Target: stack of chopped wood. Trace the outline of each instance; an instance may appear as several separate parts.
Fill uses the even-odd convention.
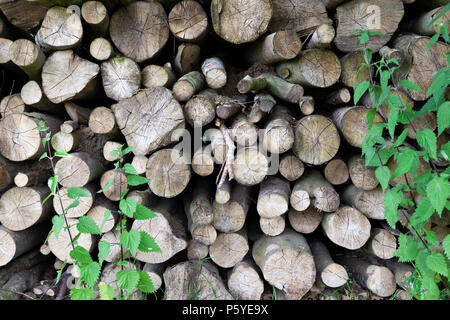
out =
[[[136,253],[137,266],[149,273],[156,288],[163,287],[166,299],[185,299],[196,283],[199,299],[261,299],[275,288],[278,298],[301,299],[313,288],[340,287],[349,279],[349,273],[363,287],[382,297],[390,297],[398,286],[406,290],[411,267],[394,259],[398,232],[385,224],[383,192],[371,167],[366,167],[361,155],[361,145],[368,130],[365,117],[371,105],[367,96],[360,105],[353,105],[353,85],[364,58],[353,31],[372,23],[376,13],[382,21],[374,30],[385,34],[373,36],[367,44],[377,56],[395,57],[405,64],[397,78],[411,80],[424,90],[396,93],[417,109],[427,100],[426,92],[437,70],[446,65],[443,55],[449,48],[439,41],[423,54],[432,31],[425,25],[442,10],[446,1],[358,0],[211,0],[156,1],[8,0],[0,3],[0,64],[3,82],[0,116],[0,286],[24,293],[41,280],[43,255],[56,257],[55,269],[61,268],[61,261],[71,262],[68,231],[62,231],[57,239],[53,233],[43,245],[51,226],[48,221],[72,201],[65,195],[69,187],[81,187],[91,195],[66,214],[75,236],[77,219],[87,214],[100,226],[106,209],[113,213],[103,226],[101,238],[82,233],[77,244],[92,252],[103,239],[113,244],[100,280],[114,286],[120,255],[117,211],[119,191],[127,188],[126,173],[114,169],[115,158],[111,153],[120,143],[135,147],[129,159],[139,175],[149,178],[146,188],[130,187],[129,195],[155,212],[157,217],[147,221],[131,221],[129,228],[147,231],[161,247],[161,253]],[[53,172],[48,160],[37,161],[44,151],[38,123],[43,120],[52,132],[51,147],[71,154],[55,162],[63,197],[41,204],[49,192],[47,181]],[[62,298],[62,291],[41,282],[32,292]],[[436,130],[436,118],[430,114],[415,120],[415,127]],[[448,234],[447,220],[438,218],[432,226]],[[76,268],[69,268],[66,286],[70,288],[78,275]],[[357,81],[368,80],[373,70],[362,68]],[[113,185],[102,194],[96,193],[113,178]],[[428,170],[428,163],[420,163],[419,171]],[[383,122],[383,117],[377,114],[373,122]],[[401,28],[415,33],[400,35]],[[449,21],[449,12],[440,19]],[[435,165],[446,166],[444,159]],[[415,135],[407,138],[413,144]]]

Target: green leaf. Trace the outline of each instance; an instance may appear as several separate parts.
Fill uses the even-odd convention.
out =
[[[411,236],[401,233],[398,239],[398,243],[399,243],[397,251],[396,250],[395,255],[399,258],[399,262],[409,262],[414,260],[415,259],[419,252],[417,243],[414,240]]]
[[[75,288],[70,291],[70,298],[73,300],[93,300],[95,296],[95,292],[94,292],[93,288],[85,288],[83,289],[79,288]]]
[[[387,221],[389,225],[390,226],[395,229],[395,225],[398,220],[399,219],[397,210],[399,205],[402,200],[402,194],[400,191],[393,189],[388,189],[385,194],[384,198],[385,212],[385,216]]]
[[[390,72],[388,70],[384,70],[381,72],[380,79],[380,83],[383,90],[387,87],[388,83],[388,81],[390,78]]]
[[[79,187],[71,187],[67,189],[67,197],[71,198],[72,199],[76,199],[80,197],[91,197],[91,194],[84,189]]]
[[[52,225],[52,230],[54,233],[56,238],[58,238],[60,232],[65,223],[64,216],[62,215],[55,215],[54,217],[53,215],[52,221],[53,227]]]
[[[78,221],[77,228],[80,233],[92,234],[96,234],[101,235],[101,232],[99,228],[95,222],[91,217],[87,216],[81,216]]]
[[[112,177],[107,183],[104,188],[100,189],[102,190],[97,191],[97,193],[101,193],[107,190],[113,185],[114,180]]]
[[[354,91],[354,104],[356,105],[357,103],[367,90],[368,89],[370,85],[369,81],[364,81],[360,82]]]
[[[366,116],[368,127],[369,128],[371,128],[376,114],[376,110],[375,108],[371,108],[367,113]]]
[[[117,282],[119,287],[126,290],[131,291],[135,289],[136,288],[140,278],[139,272],[133,269],[132,269],[128,271],[124,270],[117,272],[116,277]]]
[[[144,231],[140,231],[141,235],[140,242],[138,248],[140,251],[145,252],[161,252],[160,248],[153,238],[146,232]]]
[[[440,292],[438,287],[434,280],[434,277],[428,276],[422,278],[421,285],[421,292],[420,296],[421,300],[437,300],[439,297]]]
[[[69,153],[61,151],[56,151],[54,154],[55,156],[60,157],[69,157],[70,155]]]
[[[120,200],[119,205],[119,207],[122,213],[127,216],[131,218],[133,218],[133,214],[134,214],[136,210],[137,204],[135,199],[131,197],[128,197],[128,198]]]
[[[428,198],[424,197],[420,201],[418,205],[410,219],[411,223],[411,224],[416,225],[422,222],[426,222],[432,216],[434,212],[434,208],[432,206]]]
[[[40,161],[45,158],[47,158],[47,152],[44,152],[40,157],[38,161]]]
[[[144,206],[140,204],[138,204],[137,203],[136,208],[134,215],[134,219],[139,220],[145,220],[156,217],[156,214],[151,210]]]
[[[450,101],[446,101],[446,102],[439,106],[439,108],[437,114],[438,135],[438,136],[441,135],[444,130],[450,126]]]
[[[132,230],[128,231],[123,231],[123,232],[120,236],[120,243],[123,247],[127,248],[134,254],[135,254],[139,246],[141,239],[141,234],[139,231],[135,230]]]
[[[380,183],[380,184],[382,188],[384,192],[388,186],[391,174],[389,168],[386,166],[379,166],[375,171],[375,175]]]
[[[93,261],[91,257],[89,252],[83,247],[80,246],[76,246],[75,249],[70,252],[70,256],[73,260],[78,262],[81,263],[89,263]]]
[[[100,242],[99,247],[98,258],[100,266],[109,254],[110,250],[110,243],[104,240]]]
[[[392,175],[392,179],[394,179],[408,172],[415,174],[417,170],[419,163],[419,159],[415,152],[412,149],[408,148],[403,148],[400,152],[397,159],[398,166]]]
[[[145,184],[148,182],[148,179],[144,177],[136,175],[128,175],[127,177],[127,181],[128,185],[132,186],[136,186],[140,185]]]
[[[65,212],[69,212],[67,211],[69,210],[76,207],[80,204],[80,201],[76,200],[74,200],[66,209],[65,207]]]
[[[109,210],[105,210],[103,219],[100,226],[100,230],[103,230],[104,225],[109,217],[110,217],[111,213],[111,211]]]
[[[429,276],[433,277],[435,273],[430,269],[428,267],[426,263],[426,260],[428,256],[429,252],[426,250],[420,250],[416,258],[415,259],[415,267],[418,271],[422,277]]]
[[[426,46],[425,51],[426,52],[432,45],[438,41],[439,35],[437,32],[436,34],[434,34],[432,38],[429,41]]]
[[[97,282],[99,278],[100,274],[100,266],[98,262],[90,262],[90,263],[86,265],[80,266],[80,270],[81,278],[88,286],[93,287]]]
[[[388,131],[392,139],[393,138],[394,138],[395,129],[396,127],[399,115],[399,110],[397,109],[392,109],[390,113],[389,112],[388,123]]]
[[[427,195],[433,207],[437,211],[440,216],[445,205],[450,194],[450,187],[448,181],[442,177],[436,177],[428,183],[426,189]]]
[[[137,285],[137,288],[141,291],[145,293],[152,293],[156,291],[156,290],[151,279],[149,275],[146,271],[140,271],[139,274],[139,281]]]
[[[392,147],[394,148],[399,146],[403,143],[406,138],[408,134],[408,128],[405,128],[402,132],[397,138],[395,142]]]
[[[417,131],[417,136],[416,138],[419,145],[424,148],[426,152],[430,155],[431,158],[436,160],[437,158],[437,140],[435,135],[433,131],[427,128],[426,128],[421,131]]]
[[[444,239],[442,243],[443,249],[448,259],[450,259],[450,234],[448,234]]]
[[[401,86],[406,89],[413,90],[415,91],[422,92],[422,89],[416,84],[409,80],[404,79],[399,81],[400,86]]]
[[[104,282],[100,282],[98,285],[99,289],[99,293],[101,301],[102,300],[113,300],[114,298],[114,289],[112,286],[108,285]]]
[[[123,166],[123,171],[124,169],[125,173],[133,175],[137,175],[137,171],[136,170],[131,164],[127,163]]]
[[[56,187],[57,187],[58,180],[57,176],[53,176],[48,179],[48,186],[50,189],[52,194],[55,195],[56,191]]]
[[[126,155],[127,154],[136,148],[137,147],[132,146],[128,146],[130,147],[125,148],[122,153],[122,155]]]

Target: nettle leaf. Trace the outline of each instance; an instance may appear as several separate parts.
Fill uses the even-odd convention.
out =
[[[110,252],[110,243],[104,240],[100,242],[99,247],[98,258],[100,266],[101,265]]]
[[[139,245],[138,249],[143,252],[161,252],[160,248],[153,238],[146,232],[145,231],[141,231],[141,236]]]
[[[47,152],[45,152],[40,156],[41,157],[37,160],[40,161],[45,158],[47,158]]]
[[[369,128],[371,128],[373,124],[374,119],[376,114],[376,110],[375,108],[371,108],[367,113],[366,116],[368,127]]]
[[[416,256],[419,254],[418,245],[411,236],[403,234],[400,234],[399,238],[398,239],[398,248],[395,253],[395,257],[396,255],[398,257],[400,262],[409,262],[415,260]]]
[[[54,232],[56,238],[58,238],[60,232],[63,227],[65,222],[64,217],[63,215],[55,215],[54,217],[53,215],[52,222],[53,226],[52,228],[52,232]]]
[[[422,278],[420,292],[421,290],[420,296],[422,300],[437,300],[439,297],[440,292],[438,287],[434,280],[434,277],[428,276]]]
[[[135,213],[137,204],[135,199],[131,197],[128,197],[128,198],[120,200],[119,205],[119,207],[122,213],[127,216],[131,218],[133,218],[133,214]]]
[[[405,128],[402,132],[397,138],[395,142],[392,146],[394,148],[399,146],[403,143],[406,138],[408,134],[408,128]]]
[[[75,249],[70,252],[70,256],[73,260],[78,262],[81,263],[89,263],[93,261],[91,257],[89,252],[83,247],[80,246],[76,246]]]
[[[399,81],[400,86],[404,87],[403,88],[420,92],[424,91],[418,86],[418,85],[413,82],[409,80],[404,79]]]
[[[127,181],[128,185],[132,186],[136,186],[140,185],[145,184],[148,182],[148,179],[144,177],[136,175],[128,175],[127,177]]]
[[[381,72],[380,79],[380,83],[383,90],[387,87],[389,79],[390,79],[390,72],[388,70],[384,70]]]
[[[123,247],[127,248],[134,254],[135,254],[139,246],[141,239],[141,234],[139,231],[135,230],[132,230],[128,231],[123,231],[123,232],[120,237],[120,243]]]
[[[435,33],[429,41],[426,46],[425,51],[427,51],[433,44],[437,42],[439,38],[439,34],[437,33]]]
[[[150,277],[148,273],[144,271],[140,271],[139,274],[139,281],[137,285],[137,288],[141,291],[145,293],[152,293],[156,291],[156,290]]]
[[[54,154],[55,156],[60,157],[69,157],[70,155],[69,153],[61,151],[56,151]]]
[[[73,300],[93,300],[95,296],[95,292],[94,292],[93,288],[85,288],[83,289],[79,288],[75,288],[70,291],[70,298]]]
[[[391,174],[389,168],[386,166],[379,166],[375,171],[375,175],[379,182],[383,190],[384,192],[388,186]]]
[[[430,155],[431,158],[436,160],[437,158],[437,140],[435,135],[433,131],[427,128],[425,128],[425,129],[421,131],[417,131],[417,136],[416,138],[419,145],[424,148],[426,152]]]
[[[450,259],[450,234],[448,234],[444,239],[442,243],[442,246],[445,253],[448,259]]]
[[[447,161],[449,161],[450,159],[450,141],[445,144],[441,146],[440,156],[443,158]]]
[[[137,147],[132,146],[128,146],[130,147],[125,148],[122,153],[122,155],[126,155],[127,154],[136,148]]]
[[[441,135],[444,130],[450,126],[450,101],[447,101],[441,105],[440,106],[437,113],[437,115],[438,135]]]
[[[431,252],[426,259],[427,266],[432,270],[446,277],[448,276],[448,269],[445,257],[440,253],[436,252]]]
[[[127,163],[123,166],[123,171],[124,169],[125,173],[133,175],[137,175],[137,171],[136,170],[131,164]]]
[[[91,195],[89,192],[82,188],[78,187],[71,187],[67,189],[67,197],[71,198],[72,199],[76,199],[80,197],[91,197]]]
[[[136,210],[134,214],[134,218],[137,220],[145,220],[156,217],[156,215],[153,211],[146,207],[140,204],[137,204],[136,206]]]
[[[402,193],[399,191],[394,189],[390,189],[386,191],[384,198],[385,212],[385,216],[387,221],[389,225],[390,226],[395,229],[395,225],[399,218],[398,215],[398,207],[403,198]]]
[[[433,214],[435,210],[434,209],[431,204],[431,203],[428,198],[424,197],[426,198],[422,198],[413,214],[410,219],[411,223],[411,224],[416,225],[419,223],[427,221]]]
[[[128,271],[126,270],[122,270],[118,272],[117,271],[116,277],[117,283],[120,288],[123,289],[130,291],[136,289],[140,278],[139,272],[133,269],[132,269]]]
[[[435,273],[430,269],[428,267],[426,261],[427,258],[429,253],[425,250],[420,250],[416,258],[415,259],[415,267],[421,275],[422,277],[429,276],[433,277]]]
[[[364,94],[368,89],[370,85],[369,81],[363,81],[358,84],[358,85],[354,90],[354,104],[356,105],[357,103]]]
[[[108,285],[104,282],[100,282],[98,285],[99,289],[99,293],[101,301],[102,300],[113,300],[114,298],[114,289],[112,286]]]
[[[112,177],[107,183],[104,188],[103,188],[96,192],[98,193],[102,193],[107,190],[113,185],[114,180]]]
[[[395,129],[396,127],[400,111],[397,109],[392,109],[390,113],[389,112],[388,123],[388,131],[392,139],[393,138],[394,138]]]
[[[416,154],[412,149],[408,148],[403,148],[400,152],[397,159],[398,166],[392,175],[392,179],[394,179],[408,172],[413,173],[414,175],[417,170],[419,163],[419,159]]]
[[[76,200],[74,200],[69,206],[65,208],[65,212],[69,212],[67,211],[69,210],[76,207],[80,204],[80,201]]]
[[[111,213],[111,211],[109,210],[105,210],[103,219],[100,226],[100,230],[103,230],[104,225],[109,217],[110,217]]]
[[[81,216],[78,221],[77,228],[80,233],[95,234],[101,235],[101,232],[99,228],[95,222],[91,217],[87,216]]]
[[[90,262],[89,264],[81,266],[80,269],[81,278],[88,286],[93,287],[97,282],[99,278],[100,274],[100,270],[101,268],[98,262]]]
[[[436,177],[428,183],[426,189],[427,195],[433,207],[437,211],[440,216],[450,194],[450,187],[448,182],[445,178],[441,177]]]
[[[55,195],[57,186],[58,180],[57,176],[53,176],[48,179],[48,186],[51,191],[52,194]]]

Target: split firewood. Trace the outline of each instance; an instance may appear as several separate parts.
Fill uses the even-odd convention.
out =
[[[323,213],[319,210],[311,206],[302,211],[298,211],[292,208],[288,211],[288,217],[291,227],[296,231],[303,234],[309,234],[315,231],[320,224],[323,217]]]
[[[144,68],[141,73],[142,77],[142,83],[144,87],[148,88],[160,86],[162,87],[171,88],[176,81],[176,77],[174,72],[170,66],[170,64],[166,64],[163,66],[153,65],[149,65]]]
[[[172,88],[174,97],[179,101],[182,102],[189,100],[194,94],[198,92],[203,88],[205,83],[204,76],[198,71],[193,71],[183,75],[183,76],[176,81]]]
[[[371,228],[371,236],[367,242],[365,246],[365,251],[379,258],[384,259],[390,259],[394,257],[394,254],[397,248],[397,238],[388,231],[384,229],[376,228]]]
[[[175,200],[164,199],[166,200],[162,201],[151,207],[156,217],[146,220],[136,220],[133,222],[132,229],[134,230],[147,232],[155,241],[161,250],[160,252],[143,252],[138,249],[136,256],[135,256],[137,260],[149,263],[161,263],[166,261],[174,255],[187,247],[186,233],[184,224],[186,219],[181,209]]]
[[[299,101],[299,107],[301,111],[304,115],[309,115],[313,113],[315,109],[314,104],[314,97],[310,96],[303,96]]]
[[[341,74],[341,66],[338,58],[333,51],[326,49],[310,49],[301,52],[295,59],[277,64],[276,69],[279,76],[290,82],[299,84],[308,87],[317,87],[322,88],[331,86],[338,81]]]
[[[336,127],[329,118],[321,115],[310,115],[302,118],[298,121],[294,130],[295,138],[293,148],[292,148],[295,155],[304,163],[315,165],[319,165],[329,161],[335,156],[341,143],[339,134]]]
[[[352,250],[359,249],[366,243],[370,236],[371,225],[368,219],[357,209],[343,205],[336,212],[324,214],[321,224],[322,228],[327,237],[334,243],[345,248]]]
[[[324,175],[328,182],[329,182],[334,185],[340,185],[346,183],[349,178],[349,171],[346,163],[341,159],[334,159],[329,162],[326,165],[323,171]]]
[[[65,50],[74,48],[81,44],[83,36],[83,26],[79,15],[75,12],[64,7],[59,6],[55,6],[47,10],[45,17],[35,37],[36,42],[44,51],[55,50]],[[80,10],[78,6],[76,10]]]
[[[81,8],[81,15],[85,23],[86,27],[85,31],[88,34],[90,38],[98,37],[102,37],[107,35],[109,24],[110,19],[109,18],[108,11],[106,7],[102,2],[98,1],[88,1],[84,2]]]
[[[346,107],[340,108],[334,111],[332,117],[334,122],[336,126],[340,131],[347,142],[352,146],[360,148],[364,139],[364,138],[368,131],[367,120],[366,116],[369,109],[365,107],[361,106],[354,106],[352,107]],[[373,120],[373,125],[383,122],[383,119],[377,112]]]
[[[334,27],[330,24],[320,24],[316,29],[312,35],[307,45],[307,49],[320,48],[329,48],[331,43],[333,40],[335,36],[335,31]]]
[[[0,252],[0,266],[4,266],[14,259],[34,248],[39,246],[45,239],[48,229],[48,225],[44,223],[40,223],[20,231],[12,231],[4,225],[0,226],[0,246],[2,249]],[[1,270],[0,275],[0,280],[3,280],[4,273]],[[14,272],[20,272],[19,270]],[[18,261],[20,261],[20,257]]]
[[[188,260],[201,260],[207,257],[209,253],[209,246],[206,245],[198,240],[192,239],[191,241],[190,239],[187,249],[187,256]]]
[[[101,64],[101,75],[103,83],[103,87],[107,96],[112,99],[118,101],[131,97],[138,92],[141,82],[141,74],[139,66],[131,59],[124,57],[115,57]]]
[[[283,153],[291,149],[294,143],[294,133],[291,124],[294,118],[286,107],[278,106],[273,109],[269,118],[265,126],[264,131],[262,138],[262,143],[266,150],[272,153],[278,154]]]
[[[404,14],[404,8],[402,0],[364,0],[362,1],[350,1],[336,7],[336,16],[338,21],[336,35],[334,42],[338,49],[344,52],[348,52],[356,50],[359,46],[357,36],[354,31],[358,29],[376,30],[384,35],[373,35],[367,44],[368,48],[376,52],[390,40]]]
[[[163,7],[160,3],[155,1],[151,2],[135,1],[115,11],[111,18],[109,30],[111,38],[114,44],[124,55],[137,62],[140,63],[153,57],[164,47],[169,37],[169,30],[166,13]]]
[[[350,91],[346,88],[341,88],[341,89],[334,91],[328,95],[327,99],[327,103],[331,105],[338,105],[345,104],[349,102],[350,102],[352,96],[351,95]]]
[[[353,278],[363,287],[369,290],[373,293],[381,297],[389,297],[394,293],[396,286],[394,275],[388,268],[370,263],[365,257],[359,257],[350,252],[345,254],[335,255],[335,260],[348,268],[351,273]]]
[[[252,254],[254,260],[261,270],[264,276],[265,280],[276,288],[283,291],[287,299],[297,300],[300,299],[310,290],[314,283],[316,275],[316,269],[309,245],[301,234],[295,232],[290,229],[286,228],[282,234],[275,237],[271,237],[266,235],[257,240],[253,245]]]
[[[88,183],[100,177],[104,170],[100,162],[90,154],[86,152],[73,152],[69,157],[65,157],[58,160],[55,165],[55,171],[60,173],[58,181],[63,187],[83,187]]]
[[[340,204],[340,199],[339,195],[331,184],[327,181],[325,179],[319,171],[315,170],[309,170],[295,183],[290,196],[290,202],[292,207],[298,211],[302,211],[309,207],[310,204],[321,211],[330,212],[336,211]]]
[[[286,179],[290,181],[294,181],[300,178],[303,174],[305,170],[304,164],[301,161],[301,160],[290,152],[282,155],[279,165],[279,173]]]
[[[241,261],[245,256],[249,250],[249,246],[247,237],[245,229],[241,229],[241,230],[235,233],[222,233],[218,234],[217,238],[214,243],[211,244],[209,248],[209,253],[211,260],[219,266],[223,268],[230,268],[234,266]]]
[[[196,44],[190,43],[182,43],[179,47],[178,45],[177,53],[174,59],[173,63],[175,70],[179,73],[183,75],[188,73],[192,71],[196,67],[200,60],[200,46]]]
[[[197,42],[203,39],[207,35],[208,27],[208,18],[205,11],[199,3],[195,1],[185,0],[174,5],[168,16],[168,22],[170,30],[177,40],[184,42]]]
[[[285,215],[281,215],[273,218],[268,218],[260,217],[259,222],[260,227],[264,234],[271,236],[276,236],[282,233],[284,230],[286,226],[285,217]]]
[[[45,60],[45,56],[39,46],[28,40],[24,39],[18,39],[11,44],[9,50],[9,55],[12,62],[23,70],[27,74],[30,79],[38,81],[41,79],[41,70],[43,67]]]
[[[112,57],[115,53],[113,48],[109,40],[106,39],[101,37],[98,37],[91,41],[89,48],[89,52],[92,57],[99,61],[105,61]]]
[[[380,186],[372,190],[363,190],[358,188],[354,185],[350,184],[344,190],[341,195],[343,202],[357,209],[361,212],[367,217],[371,219],[381,220],[385,219],[384,210],[384,193]]]
[[[213,265],[208,261],[200,262],[191,260],[179,263],[166,269],[163,276],[165,287],[165,300],[178,300],[193,299],[193,298],[201,300],[233,300],[232,296],[227,290],[219,274]]]
[[[356,81],[356,85],[364,81],[370,81],[370,75],[369,68],[366,66],[362,67],[365,63],[364,53],[360,50],[356,50],[346,54],[340,58],[341,67],[341,71],[340,80],[345,86],[352,88]]]
[[[347,272],[343,266],[339,264],[334,262],[326,246],[316,238],[309,242],[309,243],[314,259],[315,264],[317,269],[317,275],[320,276],[320,280],[327,286],[333,288],[340,287],[346,283],[349,278]]]
[[[367,191],[375,189],[379,184],[378,180],[375,175],[375,168],[365,166],[364,161],[359,155],[355,155],[350,157],[348,161],[348,166],[350,178],[352,182],[357,188],[362,189]]]
[[[216,201],[213,202],[213,214],[214,212],[213,224],[217,231],[225,233],[236,232],[240,230],[244,225],[250,203],[250,188],[239,184],[234,184],[232,187],[230,199],[225,203],[221,204]]]
[[[259,275],[258,268],[250,258],[249,258],[237,263],[232,270],[228,272],[228,278],[227,285],[229,290],[231,294],[235,299],[242,300],[260,300],[264,289],[264,285],[263,281]]]
[[[290,187],[288,181],[278,177],[274,176],[270,176],[263,180],[261,184],[257,201],[257,210],[259,215],[264,218],[275,218],[287,212],[289,205]]]

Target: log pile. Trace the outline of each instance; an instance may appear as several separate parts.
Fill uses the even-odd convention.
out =
[[[76,241],[88,251],[94,251],[102,239],[113,243],[100,279],[114,286],[120,256],[117,209],[120,191],[129,188],[136,202],[154,210],[155,219],[131,221],[129,228],[148,232],[160,246],[161,252],[136,252],[136,265],[150,275],[156,288],[164,288],[165,299],[188,299],[195,285],[197,299],[261,299],[274,289],[283,299],[303,299],[315,287],[339,288],[352,276],[363,287],[384,298],[393,295],[397,285],[405,290],[405,273],[412,272],[408,266],[393,259],[399,234],[385,225],[383,193],[372,168],[365,166],[360,147],[367,132],[366,117],[370,103],[364,96],[360,105],[353,105],[353,85],[364,58],[352,31],[372,22],[366,11],[376,5],[380,10],[382,25],[372,30],[386,34],[374,36],[368,43],[375,55],[397,56],[405,64],[396,78],[415,81],[423,91],[400,92],[413,107],[423,104],[435,72],[446,64],[443,55],[449,48],[439,41],[422,55],[431,33],[423,26],[443,8],[438,4],[417,16],[422,1],[378,0],[322,1],[312,0],[53,1],[23,1],[0,3],[0,69],[4,76],[0,108],[0,286],[22,292],[33,290],[34,294],[60,298],[65,294],[41,281],[43,255],[57,257],[56,268],[61,268],[61,261],[71,262],[68,231],[62,231],[58,238],[52,234],[44,246],[51,218],[71,202],[65,195],[69,187],[81,187],[91,195],[66,215],[72,226],[85,214],[101,225],[104,211],[111,210],[112,214],[103,225],[101,237],[83,234]],[[47,160],[37,161],[44,151],[37,125],[43,120],[52,132],[51,148],[71,154],[55,163],[63,198],[41,204],[49,192],[46,184],[52,170]],[[121,144],[135,147],[128,159],[139,174],[149,179],[144,189],[127,186],[127,174],[114,169],[112,150]],[[436,118],[417,119],[417,127],[436,129]],[[74,268],[65,272],[68,289],[77,275]],[[372,70],[360,69],[358,81],[368,80]],[[95,193],[113,179],[113,185],[102,194]],[[29,273],[16,273],[21,263],[30,268]],[[398,26],[414,33],[399,35]],[[384,121],[377,113],[373,123]],[[74,226],[71,235],[79,234]]]

